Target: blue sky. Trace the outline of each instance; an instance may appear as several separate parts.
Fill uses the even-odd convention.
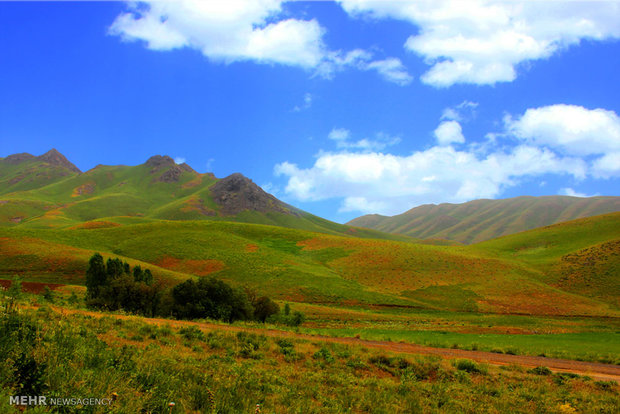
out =
[[[283,2],[278,0],[180,1],[162,2],[0,2],[0,157],[18,152],[43,153],[54,146],[84,171],[100,163],[138,165],[154,154],[166,154],[186,162],[200,172],[212,171],[220,178],[239,171],[286,202],[341,223],[365,213],[397,214],[420,204],[533,195],[620,195],[620,2],[499,2],[470,0],[424,2],[344,0],[337,2]]]

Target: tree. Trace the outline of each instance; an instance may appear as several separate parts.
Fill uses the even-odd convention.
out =
[[[268,297],[262,296],[256,300],[254,307],[254,317],[258,320],[264,323],[269,316],[279,313],[280,310],[278,305]]]
[[[139,282],[143,281],[143,272],[140,265],[136,265],[133,269],[133,273],[134,281]]]
[[[103,258],[99,253],[95,253],[90,259],[87,271],[86,272],[86,276],[87,298],[94,298],[99,296],[100,287],[107,283],[108,275],[106,271],[106,267],[104,263]]]
[[[145,269],[143,273],[143,282],[147,284],[147,285],[151,285],[153,282],[153,276],[150,270],[149,269]]]
[[[241,289],[234,289],[224,282],[213,278],[203,278],[196,281],[190,279],[172,288],[172,295],[174,302],[172,311],[177,318],[184,319],[209,318],[227,321],[231,323],[237,320],[251,319],[254,311],[246,293]]]

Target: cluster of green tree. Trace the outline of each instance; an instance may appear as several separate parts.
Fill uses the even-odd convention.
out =
[[[161,285],[153,285],[153,277],[149,269],[142,270],[139,265],[131,269],[130,265],[117,258],[113,259],[109,258],[106,263],[100,254],[96,253],[91,257],[86,274],[86,285],[87,289],[86,300],[90,307],[112,310],[122,309],[134,313],[150,316],[156,315],[161,301],[162,293]]]
[[[86,300],[88,307],[111,310],[123,310],[147,316],[173,316],[179,319],[193,319],[208,318],[222,320],[231,323],[237,320],[256,320],[262,322],[267,321],[297,326],[303,322],[304,318],[300,312],[290,313],[290,305],[286,305],[285,314],[281,315],[279,305],[266,296],[258,296],[256,292],[250,289],[234,288],[222,281],[212,278],[189,279],[167,290],[161,284],[153,283],[153,277],[149,269],[143,270],[138,265],[131,269],[130,265],[118,258],[105,260],[97,253],[91,257],[86,274],[86,285],[87,289]]]
[[[202,278],[197,281],[190,279],[172,288],[172,296],[174,300],[173,315],[181,319],[209,318],[227,321],[231,323],[236,320],[247,320],[256,319],[264,322],[271,314],[279,312],[279,308],[277,304],[267,297],[261,297],[255,300],[250,296],[246,290],[231,287],[224,282],[213,278]]]

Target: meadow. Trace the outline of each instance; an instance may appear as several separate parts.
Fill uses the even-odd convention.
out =
[[[199,323],[158,320],[111,314],[90,315],[69,311],[71,299],[68,290],[54,292],[51,302],[40,295],[4,293],[0,318],[0,352],[7,357],[0,370],[0,399],[7,400],[9,396],[27,392],[59,397],[89,396],[114,399],[113,408],[102,406],[59,407],[57,412],[112,412],[125,413],[148,412],[257,413],[329,413],[506,412],[574,413],[579,412],[614,413],[620,403],[617,383],[572,374],[554,373],[543,367],[528,370],[518,366],[495,367],[464,359],[448,361],[436,357],[408,355],[309,339],[281,338],[242,331],[235,332],[222,328],[205,328]],[[19,412],[18,407],[3,405],[2,412]],[[48,412],[49,407],[37,407],[28,412]]]

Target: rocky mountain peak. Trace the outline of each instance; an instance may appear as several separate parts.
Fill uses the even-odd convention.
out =
[[[154,155],[147,160],[145,164],[146,165],[153,168],[158,168],[162,166],[170,166],[175,165],[175,163],[173,159],[169,156],[165,155],[164,156],[158,155]]]
[[[246,210],[262,212],[276,212],[292,214],[291,210],[283,203],[263,190],[248,178],[239,173],[235,173],[220,180],[210,188],[211,195],[216,203],[221,206],[221,212],[225,215],[234,215]]]
[[[36,158],[52,165],[60,166],[66,168],[73,172],[80,173],[82,172],[63,155],[55,149],[52,149],[44,154],[37,157]]]

